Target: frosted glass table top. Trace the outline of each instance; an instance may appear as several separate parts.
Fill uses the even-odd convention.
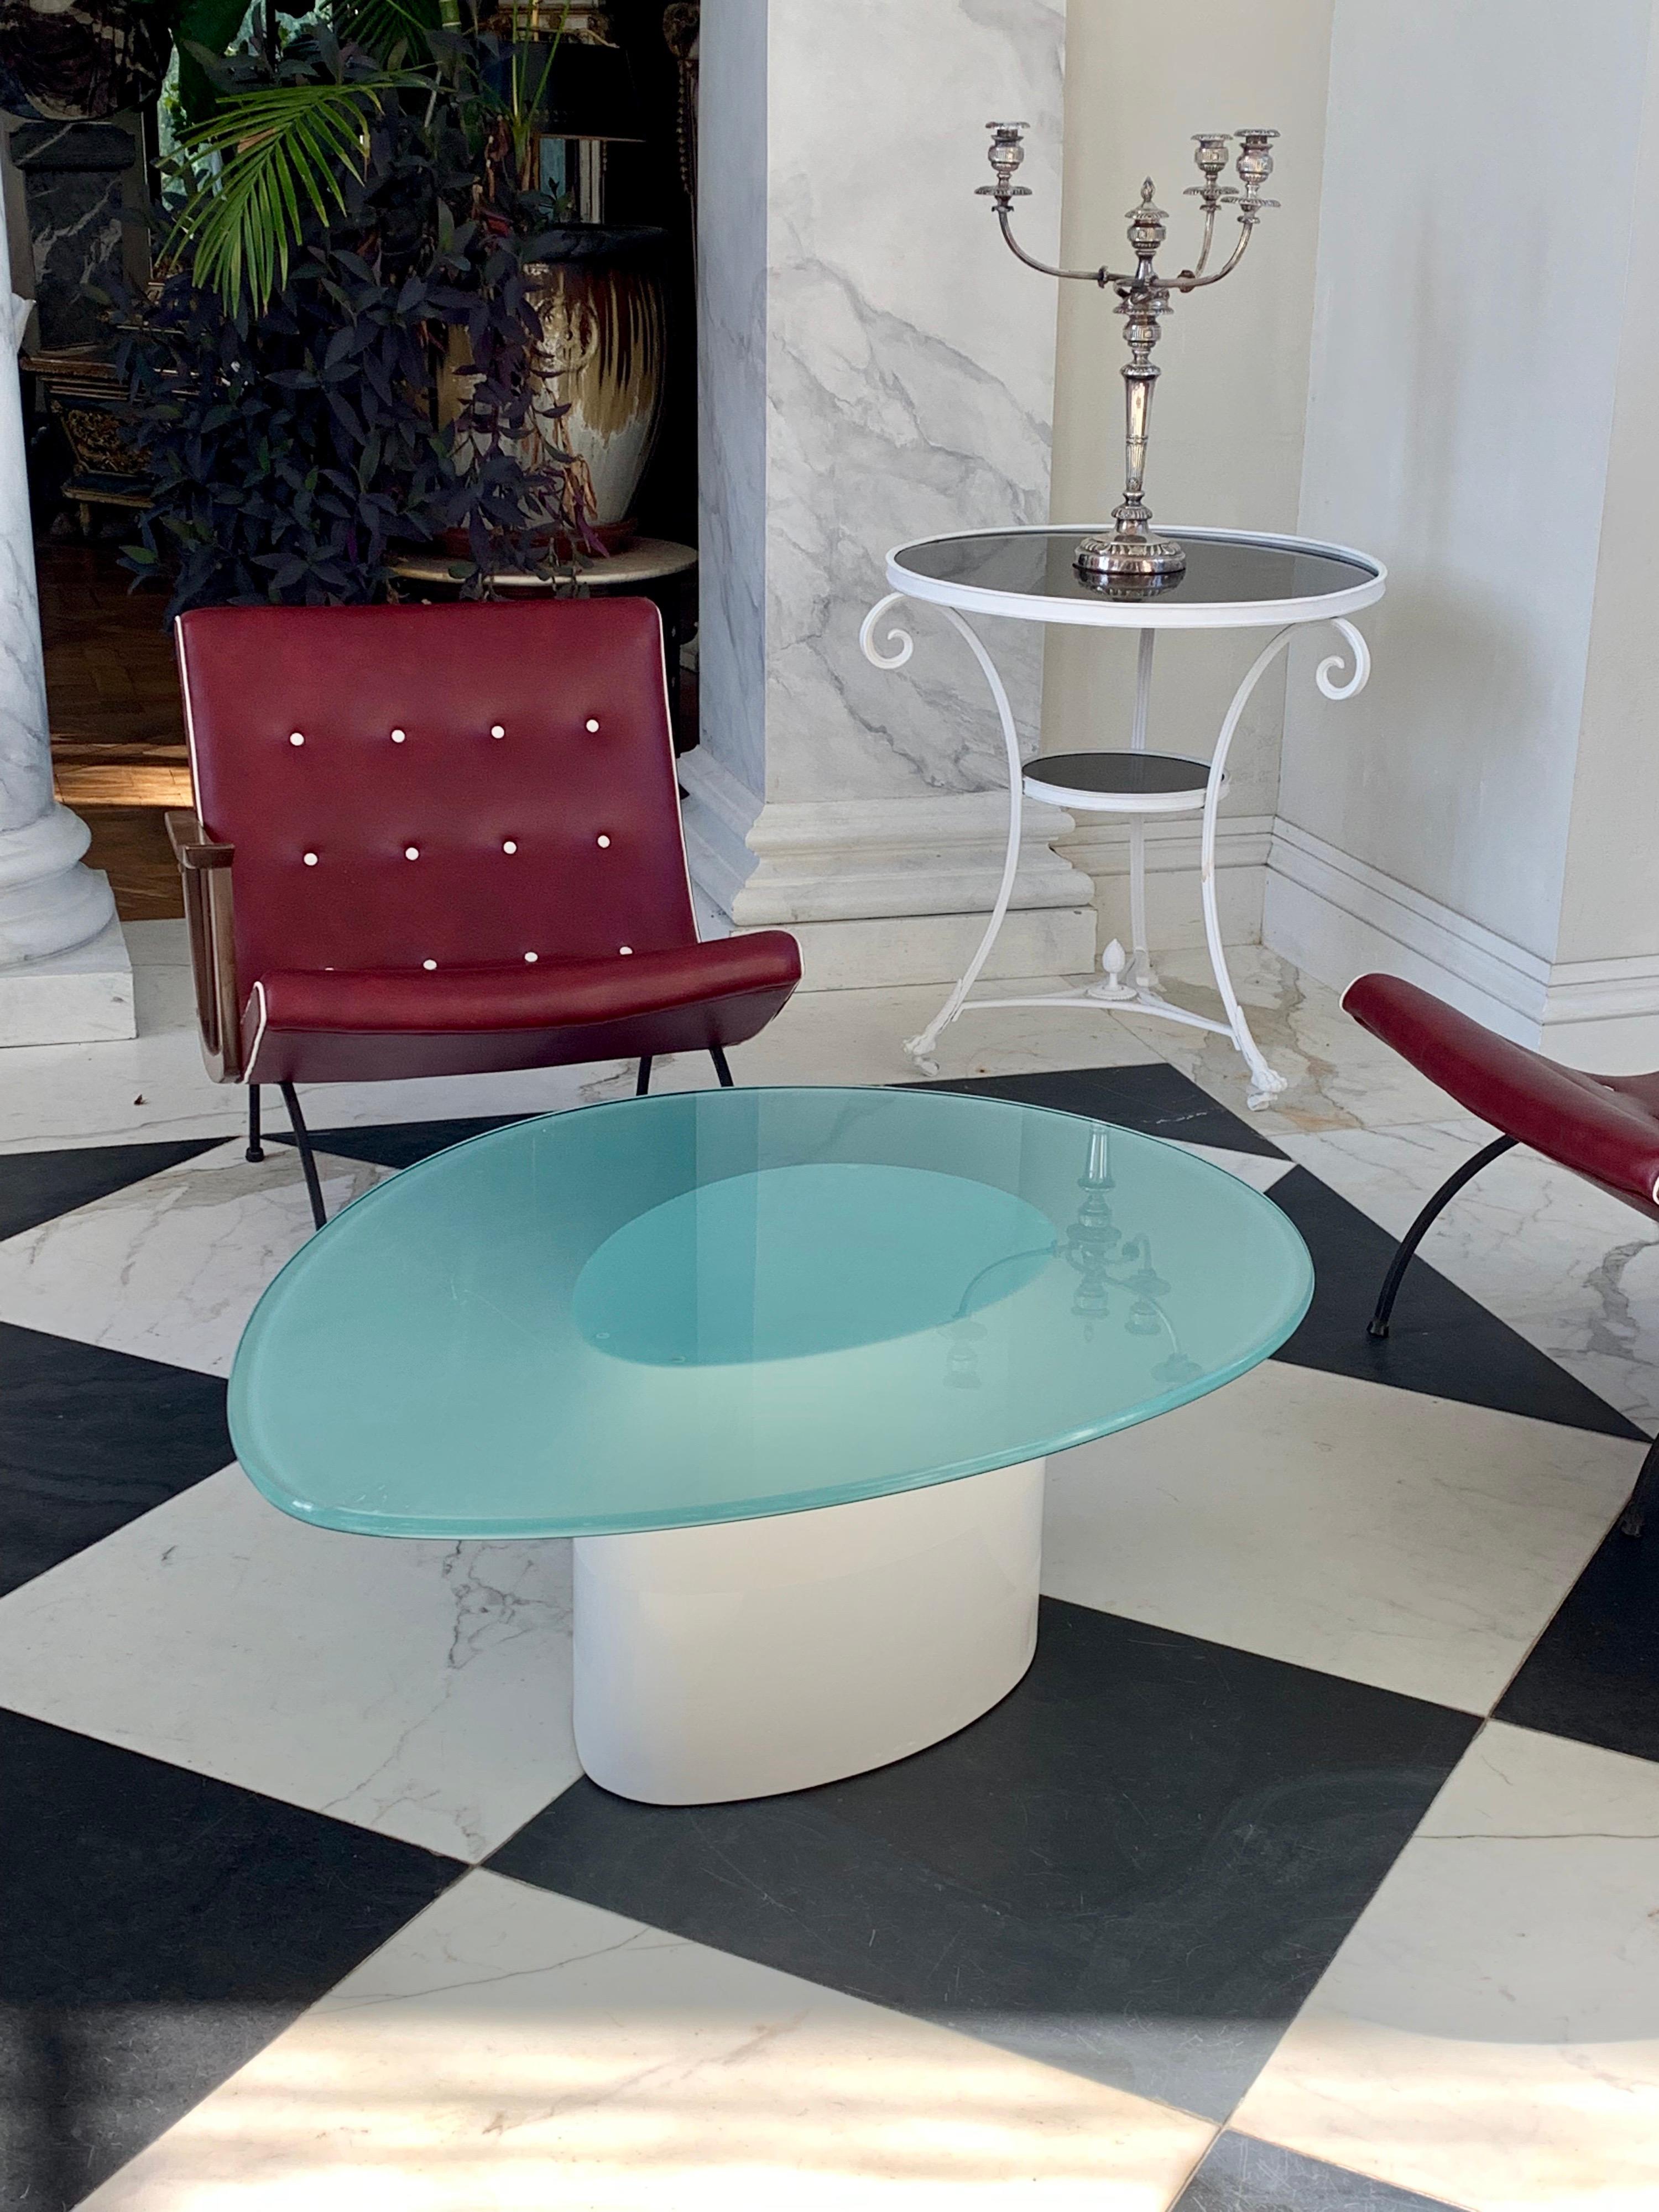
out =
[[[1272,1202],[1218,1168],[1155,1139],[1060,1112],[938,1090],[788,1088],[672,1094],[561,1113],[489,1133],[409,1169],[356,1201],[306,1245],[265,1292],[243,1336],[230,1384],[231,1430],[243,1468],[273,1503],[334,1529],[407,1536],[592,1534],[750,1518],[878,1496],[1038,1457],[1156,1415],[1236,1377],[1284,1342],[1307,1309],[1313,1271],[1297,1232]]]

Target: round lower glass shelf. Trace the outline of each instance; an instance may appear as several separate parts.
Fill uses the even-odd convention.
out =
[[[1042,757],[1028,767],[1022,780],[1026,794],[1075,811],[1167,812],[1197,811],[1205,802],[1212,764],[1196,757],[1149,751],[1091,751]]]

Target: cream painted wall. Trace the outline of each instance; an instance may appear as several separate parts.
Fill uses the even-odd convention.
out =
[[[1287,702],[1279,812],[1322,846],[1471,926],[1471,945],[1523,976],[1556,959],[1592,623],[1611,623],[1593,673],[1604,687],[1597,713],[1626,733],[1614,753],[1586,757],[1579,788],[1599,841],[1617,833],[1619,786],[1653,720],[1655,647],[1650,544],[1656,471],[1652,404],[1655,240],[1647,237],[1636,299],[1647,318],[1623,331],[1639,349],[1619,423],[1634,512],[1608,514],[1627,561],[1645,552],[1646,609],[1596,605],[1654,0],[1603,0],[1571,9],[1553,0],[1337,0],[1301,528],[1375,550],[1392,572],[1388,599],[1364,619],[1376,659],[1371,686],[1357,702],[1332,707],[1294,678]],[[1609,855],[1598,845],[1571,927],[1580,951],[1620,951],[1606,901],[1626,902],[1629,880],[1595,884]],[[1270,939],[1336,982],[1346,952],[1275,909],[1276,884],[1268,902]],[[1652,736],[1632,791],[1653,788]],[[1652,797],[1645,823],[1630,827],[1652,849]]]
[[[1659,954],[1659,409],[1655,403],[1656,364],[1659,364],[1659,37],[1650,43],[1633,197],[1635,212],[1625,286],[1624,314],[1581,729],[1572,793],[1557,963],[1601,962]],[[1641,1065],[1651,1066],[1659,1055],[1644,1039]]]
[[[1171,217],[1170,264],[1189,262],[1196,250],[1192,133],[1261,123],[1280,130],[1272,191],[1284,204],[1267,216],[1243,264],[1222,287],[1174,307],[1158,345],[1147,494],[1158,520],[1280,530],[1294,527],[1300,479],[1318,228],[1332,0],[1164,0],[1153,18],[1131,0],[1070,0],[1067,15],[1062,254],[1070,266],[1121,259],[1125,213],[1149,172]],[[1114,295],[1074,283],[1060,288],[1051,512],[1056,521],[1103,521],[1122,492],[1122,343]],[[1133,693],[1133,634],[1050,633],[1045,666],[1042,749],[1052,753],[1125,743]],[[1233,688],[1261,641],[1197,634],[1160,641],[1150,742],[1170,749],[1208,753]],[[1283,686],[1265,683],[1235,749],[1227,812],[1242,830],[1252,817],[1262,837],[1243,857],[1251,878],[1226,902],[1230,936],[1255,935],[1267,820],[1276,805]],[[1196,940],[1198,896],[1183,834],[1153,848],[1178,864],[1152,908],[1153,937],[1164,945]],[[1097,831],[1061,848],[1098,878],[1097,899],[1107,927],[1122,927],[1109,879],[1121,872],[1121,833]]]

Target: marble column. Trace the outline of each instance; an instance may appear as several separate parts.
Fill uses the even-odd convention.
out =
[[[106,877],[82,865],[90,835],[83,822],[55,802],[16,355],[30,304],[9,295],[0,355],[0,1045],[72,1042],[134,1035],[131,973]]]
[[[859,622],[884,590],[884,553],[908,537],[1046,518],[1054,352],[1054,292],[1009,257],[981,198],[987,118],[1030,121],[1031,237],[1041,249],[1058,236],[1064,7],[1056,0],[844,0],[835,7],[706,0],[702,15],[700,303],[702,575],[701,745],[682,763],[694,873],[702,891],[740,927],[784,925],[801,937],[810,981],[830,985],[949,980],[975,943],[1000,872],[1006,787],[1000,735],[981,678],[961,641],[935,614],[915,611],[915,658],[895,674],[872,669],[858,650]],[[1090,881],[1048,848],[1070,817],[1034,809],[1013,908],[992,973],[1047,975],[1089,967],[1094,951]],[[1042,635],[1004,622],[986,630],[1032,750],[1040,717]]]

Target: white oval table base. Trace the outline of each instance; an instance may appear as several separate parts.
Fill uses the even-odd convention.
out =
[[[956,1733],[1002,1699],[1028,1670],[1036,1649],[1044,1463],[1042,1459],[870,1500],[759,1519],[575,1540],[574,1731],[582,1765],[593,1782],[622,1796],[657,1804],[714,1803],[801,1790],[887,1765]]]
[[[1218,911],[1215,857],[1219,802],[1227,784],[1226,761],[1243,714],[1261,678],[1300,628],[1329,621],[1346,642],[1353,665],[1346,678],[1336,678],[1341,656],[1327,657],[1316,669],[1316,682],[1323,696],[1335,702],[1353,697],[1368,681],[1371,661],[1363,635],[1336,610],[1380,597],[1383,572],[1377,567],[1376,584],[1325,600],[1304,599],[1279,611],[1291,615],[1254,660],[1237,690],[1221,726],[1204,789],[1147,799],[1143,795],[1060,788],[1042,779],[1040,761],[1027,772],[1007,692],[986,647],[957,608],[1008,617],[1081,623],[1094,617],[1118,628],[1133,624],[1135,608],[1126,604],[1080,610],[1075,602],[1039,601],[1023,608],[1001,592],[963,588],[947,603],[943,585],[919,591],[900,564],[901,547],[888,557],[889,580],[905,584],[872,606],[860,629],[860,649],[874,665],[889,670],[904,666],[915,649],[910,635],[896,625],[885,630],[886,653],[875,643],[876,625],[902,600],[920,599],[936,606],[969,647],[991,692],[1002,733],[1011,801],[1002,876],[984,934],[969,965],[932,1022],[903,1047],[922,1073],[939,1074],[934,1049],[943,1031],[969,1010],[1059,1006],[1139,1012],[1230,1038],[1250,1072],[1248,1106],[1260,1110],[1287,1086],[1287,1079],[1270,1065],[1251,1032],[1227,965]],[[1003,926],[1012,897],[1023,830],[1023,800],[1027,793],[1071,811],[1121,814],[1128,818],[1132,945],[1127,950],[1115,939],[1102,956],[1104,981],[1080,991],[969,1000]],[[1144,817],[1200,810],[1200,888],[1206,947],[1225,1019],[1218,1021],[1170,1002],[1158,990],[1146,940]],[[1130,750],[1146,749],[1156,627],[1233,627],[1261,623],[1262,606],[1234,609],[1224,605],[1176,612],[1158,606],[1157,623],[1139,627],[1136,693]],[[1230,533],[1188,531],[1177,535],[1215,538]],[[1249,543],[1286,544],[1236,533]],[[1342,553],[1346,549],[1310,546],[1310,550]]]

